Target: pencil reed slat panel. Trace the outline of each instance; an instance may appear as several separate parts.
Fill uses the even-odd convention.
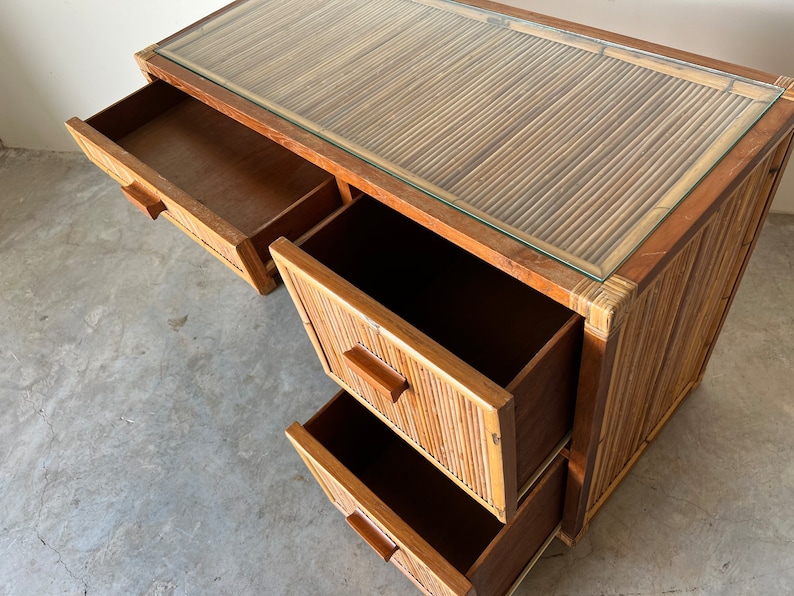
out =
[[[445,559],[412,528],[405,523],[376,492],[371,492],[370,487],[351,471],[309,433],[297,423],[287,430],[288,438],[335,506],[347,517],[354,514],[363,516],[398,547],[389,559],[424,591],[435,596],[461,596],[471,593],[471,583],[464,574]],[[379,446],[365,445],[376,450]]]
[[[185,230],[194,236],[204,244],[226,260],[231,265],[242,272],[244,268],[236,252],[234,247],[225,242],[205,226],[198,222],[195,217],[187,211],[172,203],[168,203],[168,211],[164,214],[176,222]]]
[[[384,417],[398,432],[417,446],[421,452],[437,462],[490,509],[504,513],[504,489],[499,493],[494,485],[494,476],[504,476],[501,457],[496,457],[488,451],[497,448],[490,440],[493,422],[486,419],[492,415],[472,403],[472,399],[456,388],[453,380],[444,378],[403,346],[398,345],[378,327],[366,321],[341,301],[314,286],[297,271],[288,270],[289,284],[295,290],[316,334],[331,373],[347,388]],[[406,377],[409,386],[396,402],[380,393],[350,368],[342,355],[358,344]]]
[[[394,563],[406,574],[427,594],[434,596],[456,596],[455,592],[451,590],[444,584],[428,569],[426,565],[409,551],[399,550],[392,556],[391,561]]]
[[[243,3],[158,48],[158,52],[293,121],[470,214],[603,281],[724,154],[782,91],[778,88],[461,5],[441,1],[373,0],[367,2],[298,0],[288,3],[254,0]]]
[[[714,330],[727,308],[727,299],[736,284],[741,262],[746,258],[748,229],[757,227],[759,216],[757,206],[765,204],[770,189],[769,178],[775,156],[770,154],[751,174],[670,263],[662,273],[635,301],[625,321],[606,408],[588,507],[590,517],[659,429],[661,424],[699,380],[714,337]]]

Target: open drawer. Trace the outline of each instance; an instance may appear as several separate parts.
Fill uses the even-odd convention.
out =
[[[539,466],[560,451],[571,429],[582,334],[581,317],[374,200],[363,198],[338,213],[299,248],[284,238],[271,245],[271,254],[294,300],[328,374],[502,521],[511,519],[519,499],[533,481]]]
[[[555,534],[562,516],[567,463],[560,455],[552,461],[522,501],[514,518],[505,526],[461,491],[459,487],[380,423],[371,413],[345,392],[341,392],[304,426],[294,423],[287,431],[287,435],[332,502],[341,510],[350,524],[384,560],[391,561],[424,591],[435,596],[475,593],[480,596],[505,594]]]
[[[158,80],[84,122],[76,117],[67,121],[67,127],[87,156],[122,185],[125,196],[153,220],[162,214],[229,266],[262,294],[275,287],[273,266],[269,266],[268,244],[280,236],[296,239],[340,206],[341,200],[334,176],[170,85]]]

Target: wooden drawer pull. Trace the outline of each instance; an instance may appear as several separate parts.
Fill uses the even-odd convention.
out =
[[[387,563],[399,547],[385,534],[365,515],[358,509],[345,519],[348,523],[378,554]]]
[[[345,361],[349,367],[382,394],[389,397],[396,404],[400,396],[408,387],[407,379],[360,345],[357,345],[343,354]]]
[[[161,212],[166,210],[165,204],[157,198],[152,196],[136,181],[125,187],[120,187],[126,198],[137,208],[151,219],[155,220]]]

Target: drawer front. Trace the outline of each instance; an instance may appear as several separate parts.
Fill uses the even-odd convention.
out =
[[[163,178],[149,167],[81,120],[74,118],[67,122],[67,128],[88,158],[120,184],[127,199],[152,219],[156,219],[160,213],[254,286],[257,291],[264,292],[272,289],[273,283],[246,236],[218,217],[203,205]]]
[[[505,594],[542,552],[558,529],[562,514],[567,465],[564,459],[557,457],[534,486],[512,520],[505,527],[500,525],[474,559],[458,569],[435,548],[413,527],[390,507],[360,478],[335,457],[312,432],[311,422],[305,427],[295,422],[287,431],[287,436],[332,503],[342,512],[348,522],[384,561],[391,561],[424,592],[436,596],[475,594],[482,596]],[[463,515],[459,523],[467,527],[472,521]],[[335,423],[329,426],[343,427],[344,424]],[[388,468],[382,473],[389,474]]]
[[[504,522],[515,511],[516,489],[514,410],[511,395],[289,242],[282,239],[271,245],[271,254],[302,316],[322,362],[330,376],[359,399],[499,518]]]
[[[404,573],[429,593],[435,596],[467,595],[473,590],[470,581],[453,567],[373,494],[356,476],[351,473],[299,424],[295,423],[287,430],[287,436],[330,499],[347,518],[361,514],[398,548],[389,558]]]
[[[213,252],[239,273],[245,275],[250,266],[244,262],[241,249],[248,241],[244,239],[237,245],[232,244],[214,230],[193,213],[167,198],[163,201],[167,208],[164,214],[167,219],[208,249]]]

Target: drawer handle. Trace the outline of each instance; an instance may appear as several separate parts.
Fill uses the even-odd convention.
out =
[[[165,204],[157,198],[152,196],[136,181],[131,184],[121,188],[124,195],[132,204],[151,219],[155,220],[161,212],[166,210]]]
[[[389,397],[396,404],[400,396],[409,387],[407,379],[360,345],[357,345],[342,354],[349,367],[382,394]]]
[[[363,540],[373,548],[384,561],[388,562],[394,554],[399,548],[392,540],[365,515],[358,509],[345,519],[351,527],[360,535]]]

